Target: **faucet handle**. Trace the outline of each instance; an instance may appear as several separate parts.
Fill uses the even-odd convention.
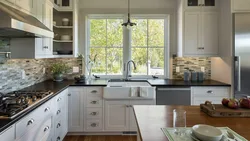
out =
[[[132,75],[128,75],[128,77],[132,77]]]

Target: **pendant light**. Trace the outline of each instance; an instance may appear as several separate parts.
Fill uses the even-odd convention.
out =
[[[130,0],[128,0],[128,21],[127,22],[122,24],[122,26],[127,27],[129,29],[134,26],[136,26],[136,23],[131,22],[130,15]]]

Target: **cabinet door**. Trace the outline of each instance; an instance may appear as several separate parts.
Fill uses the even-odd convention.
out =
[[[83,122],[84,121],[83,116],[84,102],[83,104],[84,98],[83,100],[84,92],[84,91],[80,89],[80,90],[76,88],[71,88],[69,89],[68,106],[68,128],[69,132],[83,132],[84,129],[82,128],[84,127]]]
[[[14,141],[15,137],[15,130],[14,126],[12,126],[2,132],[0,134],[0,139],[4,141]]]
[[[125,100],[121,101],[105,101],[105,130],[108,131],[128,131],[129,121],[129,106],[130,102]]]
[[[219,16],[217,12],[202,12],[202,43],[202,48],[204,51],[202,52],[206,55],[213,55],[213,56],[218,54],[219,35],[218,30],[219,32],[219,21],[218,16]]]
[[[34,5],[34,0],[16,0],[16,5],[22,9],[23,9],[28,12],[31,13],[33,11]]]
[[[17,0],[6,0],[7,2],[11,4],[15,4],[15,1]]]
[[[232,4],[232,10],[238,12],[245,12],[243,11],[248,12],[250,11],[250,0],[231,0]]]
[[[185,12],[184,34],[184,55],[193,55],[197,54],[197,51],[200,46],[201,42],[200,35],[201,24],[200,23],[201,19],[200,12]]]

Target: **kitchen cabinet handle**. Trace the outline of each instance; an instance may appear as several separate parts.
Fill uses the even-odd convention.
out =
[[[61,101],[61,97],[60,96],[57,100],[57,102]]]
[[[94,116],[98,114],[98,112],[93,112],[89,114],[92,115]]]
[[[97,104],[97,101],[91,101],[91,104]]]
[[[61,125],[59,122],[57,125],[57,127],[58,129]]]
[[[96,123],[92,123],[91,126],[92,127],[97,127],[97,124]]]
[[[58,141],[62,140],[61,139],[58,135],[57,140]]]
[[[49,126],[47,126],[44,130],[45,133],[48,129],[49,131]]]
[[[129,108],[129,105],[126,105],[127,108]]]
[[[27,125],[30,125],[34,123],[34,119],[32,119],[28,121]]]
[[[47,108],[46,107],[44,111],[47,112],[51,109],[48,107]]]
[[[57,113],[57,115],[61,113],[61,110],[58,110]]]
[[[70,92],[68,95],[69,96],[71,96]]]
[[[98,90],[94,90],[90,92],[93,94],[98,92],[96,91]]]
[[[214,91],[210,90],[206,92],[209,94],[213,94],[213,92]]]

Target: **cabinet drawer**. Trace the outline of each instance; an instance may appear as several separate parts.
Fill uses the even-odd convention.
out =
[[[87,120],[86,123],[86,130],[89,131],[98,131],[102,130],[103,126],[103,124],[101,120]]]
[[[57,96],[56,96],[55,100],[56,106],[57,108],[61,108],[65,106],[65,98],[66,100],[65,96],[66,97],[65,93],[63,93],[61,94]]]
[[[49,137],[50,133],[51,135],[52,129],[52,117],[48,118],[45,122],[41,123],[43,124],[39,127],[41,127],[36,134],[37,136],[36,135],[36,140],[46,141]]]
[[[99,98],[87,98],[87,107],[102,107],[103,105],[103,100]]]
[[[102,89],[104,88],[100,87],[89,87],[86,89],[87,97],[102,97]]]
[[[227,87],[192,87],[192,90],[191,88],[193,96],[205,96],[203,97],[212,96],[223,96],[228,97],[229,95],[229,88]]]
[[[17,139],[21,137],[28,131],[38,124],[39,124],[40,121],[44,118],[44,114],[40,114],[43,113],[43,107],[41,107],[37,109],[30,114],[20,120],[16,123],[16,137]]]
[[[53,107],[52,105],[52,101],[49,101],[45,103],[41,108],[42,108],[44,117],[48,117],[52,115]]]
[[[102,119],[102,110],[104,109],[100,108],[87,108],[87,114],[86,112],[87,116],[86,114],[88,120],[89,119],[94,119],[92,118],[98,119]]]
[[[59,119],[61,120],[56,120],[56,122],[54,124],[54,132],[55,134],[54,139],[55,137],[54,141],[62,141],[65,136],[67,133],[67,121],[64,119]]]
[[[15,130],[14,126],[12,126],[2,132],[0,134],[0,139],[4,141],[14,141],[15,135]]]
[[[62,107],[63,108],[58,108],[55,112],[55,119],[56,119],[60,118],[66,114],[66,110],[65,112],[66,108]]]

